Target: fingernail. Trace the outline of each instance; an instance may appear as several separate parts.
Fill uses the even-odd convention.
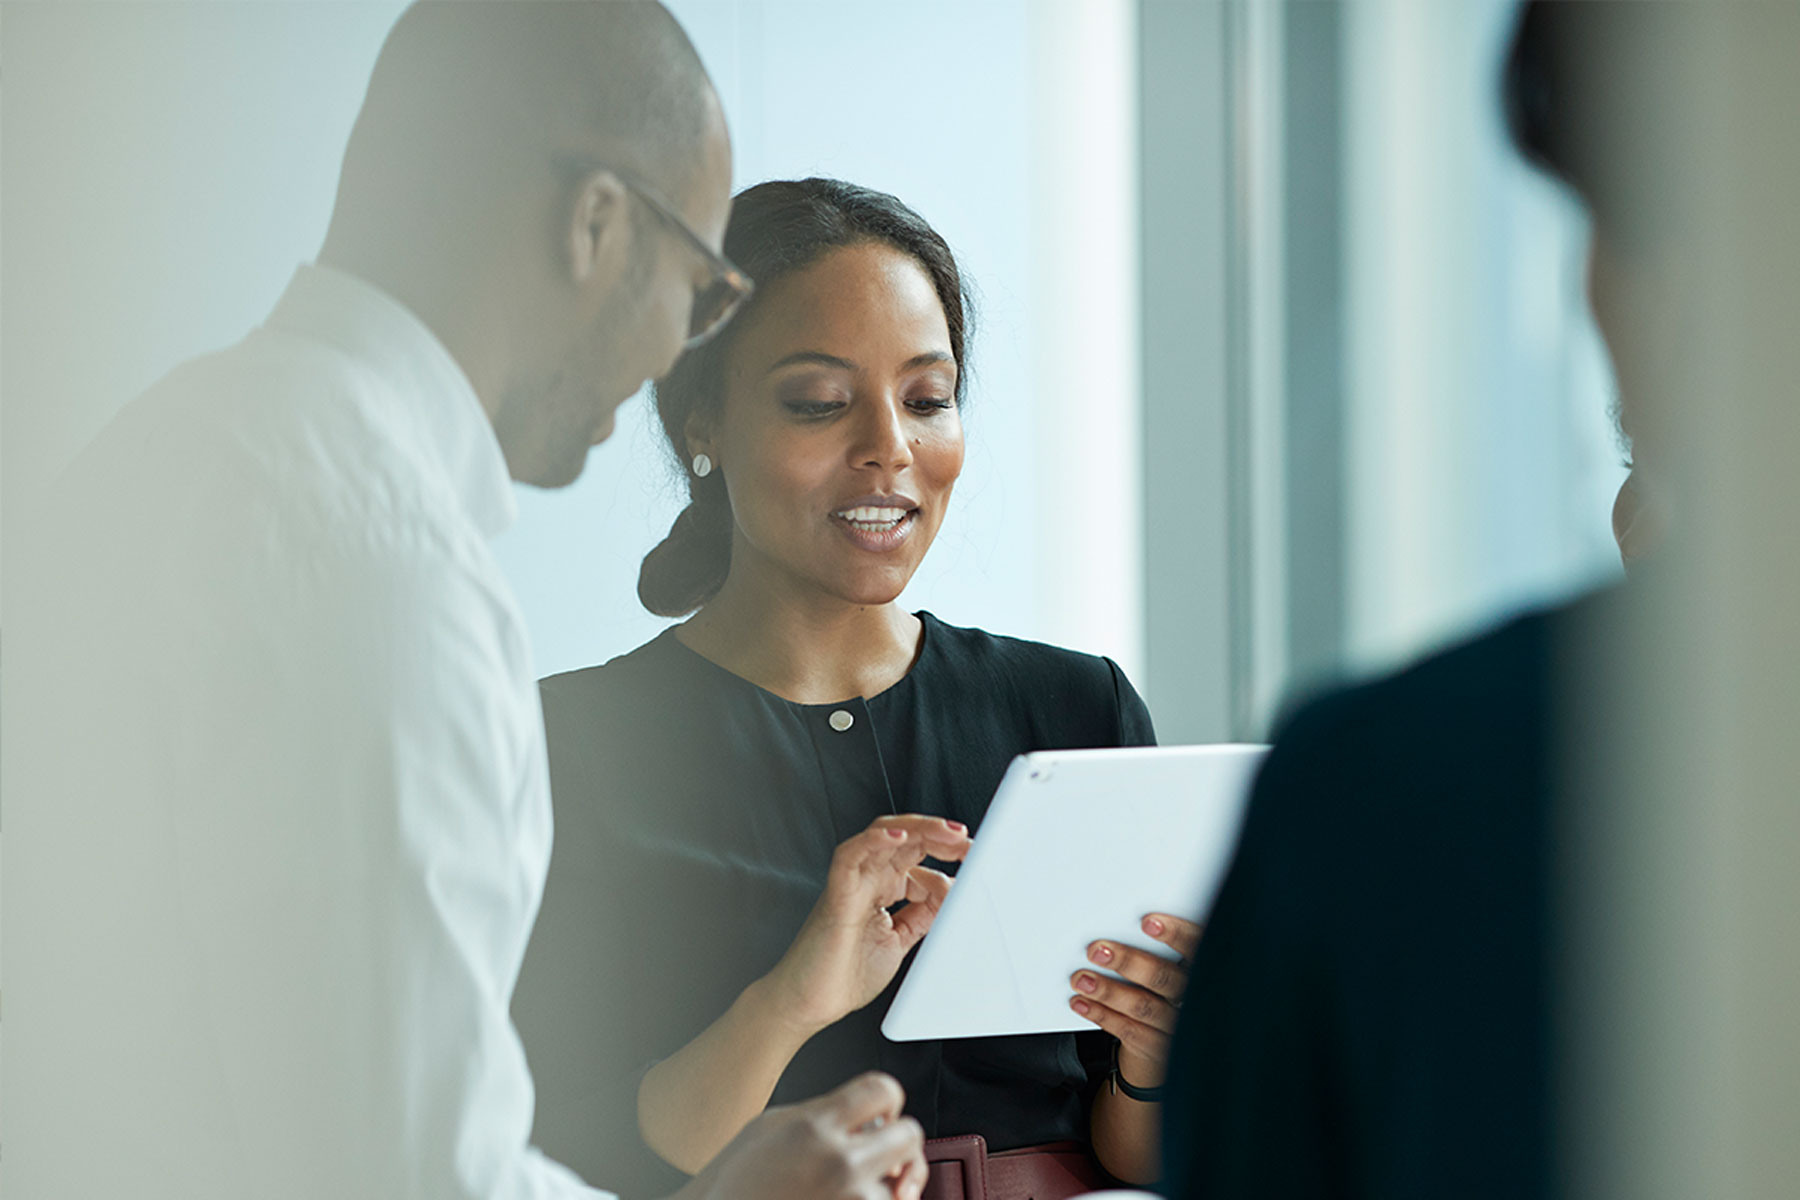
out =
[[[1164,931],[1164,924],[1162,920],[1153,916],[1144,918],[1143,927],[1146,932],[1153,936],[1160,936]]]
[[[967,827],[962,823],[951,820],[946,820],[946,825],[951,829],[957,832],[965,832]]]
[[[1110,947],[1102,943],[1094,946],[1090,951],[1090,957],[1093,961],[1103,964],[1110,962],[1113,957],[1113,952]]]
[[[904,840],[907,836],[904,830],[889,828],[886,832],[889,837],[896,840]]]
[[[1097,981],[1094,976],[1083,973],[1076,976],[1076,987],[1083,992],[1092,993],[1097,989]]]
[[[1091,1010],[1091,1005],[1086,1001],[1080,998],[1072,999],[1072,1007],[1074,1011],[1083,1016],[1088,1016]]]

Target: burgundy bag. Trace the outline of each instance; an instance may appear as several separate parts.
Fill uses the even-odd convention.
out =
[[[1058,1142],[990,1154],[981,1135],[929,1139],[924,1147],[930,1175],[922,1200],[1064,1200],[1085,1192],[1112,1186],[1084,1146],[1074,1142]]]

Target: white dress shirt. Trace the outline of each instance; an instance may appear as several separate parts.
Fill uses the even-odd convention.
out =
[[[127,409],[79,460],[41,515],[27,598],[7,611],[4,1159],[0,1176],[7,1198],[509,1200],[600,1195],[529,1147],[534,1091],[507,1009],[547,871],[552,821],[535,676],[519,611],[488,546],[515,514],[510,482],[492,429],[468,380],[442,344],[400,303],[354,277],[312,266],[301,270],[266,325],[229,350],[183,365]]]

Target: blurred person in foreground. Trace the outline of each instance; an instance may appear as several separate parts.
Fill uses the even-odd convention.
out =
[[[1590,715],[1569,708],[1566,666],[1617,619],[1618,589],[1610,589],[1516,621],[1393,676],[1313,702],[1287,722],[1257,783],[1235,860],[1195,956],[1172,1057],[1164,1139],[1169,1194],[1182,1200],[1338,1196],[1404,1200],[1542,1197],[1560,1195],[1558,1064],[1563,1060],[1566,921],[1559,907],[1570,847],[1564,751]],[[1623,132],[1665,77],[1640,47],[1681,31],[1670,6],[1536,3],[1525,8],[1507,62],[1503,87],[1511,132],[1522,155],[1572,188],[1593,218],[1589,298],[1617,370],[1622,428],[1632,441],[1634,467],[1614,509],[1614,530],[1628,564],[1655,548],[1670,524],[1655,470],[1666,448],[1641,398],[1659,355],[1680,344],[1667,281],[1675,243],[1644,195],[1621,187]],[[1659,182],[1634,160],[1638,185]]]
[[[514,516],[511,481],[563,486],[612,428],[616,407],[722,322],[749,285],[718,253],[728,209],[731,152],[720,104],[691,44],[660,4],[441,4],[406,11],[385,43],[348,148],[337,203],[318,265],[302,266],[265,324],[234,347],[180,366],[122,413],[76,461],[51,498],[31,567],[9,694],[6,1171],[8,1196],[240,1200],[245,1197],[520,1200],[597,1194],[529,1146],[534,1090],[507,1008],[544,879],[552,834],[542,725],[525,630],[488,543]],[[743,1200],[865,1200],[919,1192],[921,1136],[893,1079],[867,1074],[833,1094],[756,1120],[682,1196]]]

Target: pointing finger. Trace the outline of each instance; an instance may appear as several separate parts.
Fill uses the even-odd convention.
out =
[[[971,842],[971,834],[966,826],[951,819],[913,814],[900,814],[878,818],[876,824],[884,828],[902,830],[908,839],[916,839],[926,847],[930,856],[945,861],[957,861],[964,857]]]

